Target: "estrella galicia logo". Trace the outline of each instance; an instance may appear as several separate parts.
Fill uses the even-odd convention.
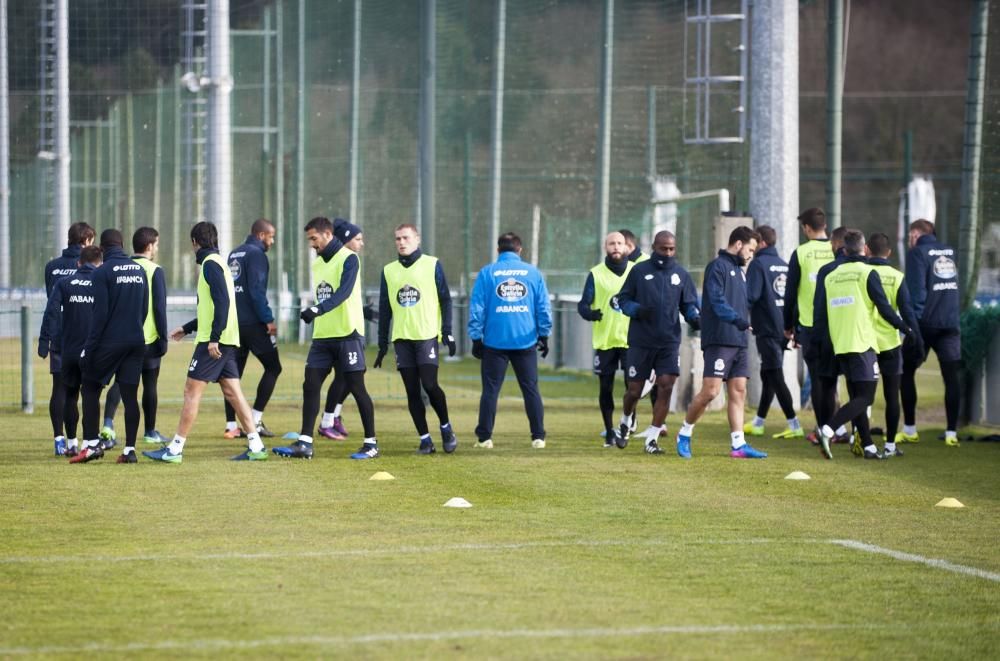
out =
[[[780,273],[775,278],[772,284],[773,290],[778,297],[783,298],[785,297],[787,278],[786,274]]]
[[[231,274],[233,281],[238,280],[241,274],[241,266],[240,262],[236,259],[232,259],[228,264]]]
[[[421,300],[421,295],[418,289],[407,284],[400,288],[397,294],[397,301],[400,306],[405,308],[414,306]]]
[[[933,262],[933,271],[935,276],[941,279],[954,279],[957,274],[957,268],[955,262],[947,256],[940,256]]]
[[[525,284],[513,278],[509,278],[497,284],[496,292],[497,296],[504,301],[513,302],[523,299],[527,294],[527,288]]]
[[[322,302],[331,297],[334,290],[332,286],[325,281],[321,281],[316,286],[316,298],[317,302]]]

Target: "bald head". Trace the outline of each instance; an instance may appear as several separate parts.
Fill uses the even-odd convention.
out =
[[[605,238],[604,245],[606,255],[616,262],[625,258],[630,252],[627,247],[625,237],[621,232],[613,231],[608,234]]]

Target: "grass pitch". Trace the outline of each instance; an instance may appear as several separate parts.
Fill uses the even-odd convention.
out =
[[[349,658],[924,657],[995,658],[1000,645],[1000,504],[997,491],[1000,444],[966,443],[954,450],[935,440],[941,426],[922,424],[922,443],[904,446],[905,458],[877,463],[855,459],[843,445],[829,463],[804,441],[754,441],[772,454],[764,461],[732,461],[723,413],[712,413],[696,427],[692,461],[644,455],[636,440],[625,451],[601,448],[595,378],[572,373],[544,372],[548,448],[533,451],[516,385],[508,384],[491,452],[472,448],[478,395],[475,361],[441,366],[460,446],[454,455],[415,456],[416,440],[395,371],[369,371],[383,457],[374,461],[349,461],[361,429],[350,401],[345,408],[350,442],[317,440],[316,459],[229,463],[242,444],[222,439],[221,401],[216,392],[204,404],[181,465],[115,465],[112,458],[76,467],[52,456],[48,421],[42,404],[34,415],[4,414],[4,453],[0,465],[0,596],[5,607],[0,633],[0,657],[338,657]],[[264,421],[277,433],[298,428],[303,350],[287,346],[281,356],[286,369]],[[160,430],[170,436],[176,423],[189,346],[172,345],[161,379]],[[933,365],[922,371],[921,420],[940,420],[940,382]],[[472,502],[471,510],[442,508],[455,495]],[[946,496],[959,498],[965,510],[934,508]],[[48,377],[37,360],[39,393],[47,394]],[[810,474],[810,482],[783,480],[793,469]],[[395,475],[395,481],[368,481],[379,469]],[[255,385],[260,368],[251,366],[247,383]],[[781,429],[773,412],[768,433]],[[679,414],[667,419],[675,431]]]

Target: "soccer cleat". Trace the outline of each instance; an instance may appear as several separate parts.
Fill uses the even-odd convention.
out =
[[[436,453],[436,449],[433,442],[431,438],[421,439],[417,452],[418,454],[425,455]]]
[[[146,443],[155,444],[167,444],[171,441],[165,437],[159,432],[156,430],[152,430],[152,431],[144,435],[143,441]]]
[[[259,436],[263,438],[272,438],[276,435],[268,429],[263,423],[264,422],[259,422],[256,427],[256,430]]]
[[[109,447],[114,447],[116,439],[116,432],[112,427],[108,426],[103,426],[99,433],[99,437],[101,441],[106,441],[110,440],[112,442],[110,446],[105,446],[105,450]]]
[[[630,418],[630,422],[629,429],[630,434],[635,432],[638,426],[637,415],[634,411]]]
[[[863,449],[861,438],[859,433],[855,431],[853,435],[851,446],[851,452],[856,456],[863,456],[865,453]]]
[[[104,450],[99,443],[97,446],[86,446],[78,453],[70,459],[70,463],[85,463],[103,458],[104,454]]]
[[[445,453],[453,453],[457,448],[457,438],[450,426],[446,429],[442,427],[441,432],[443,449]]]
[[[763,436],[765,430],[764,426],[754,426],[752,422],[746,422],[743,427],[743,431],[745,435],[758,437]]]
[[[336,416],[334,420],[333,429],[344,438],[348,438],[349,434],[344,425],[340,416]]]
[[[627,447],[632,430],[631,426],[627,424],[621,424],[617,435],[615,441],[616,446],[620,449]]]
[[[645,453],[657,455],[658,454],[664,454],[664,451],[659,446],[656,439],[648,441],[645,445]]]
[[[820,439],[822,435],[821,431],[817,430],[813,431],[806,435],[806,439],[813,445],[819,445],[821,441]]]
[[[852,433],[846,433],[844,434],[835,434],[833,441],[834,444],[846,444],[852,442]]]
[[[268,453],[265,447],[260,452],[255,452],[247,448],[244,452],[238,455],[231,457],[230,461],[266,461],[268,458]]]
[[[800,427],[801,428],[793,430],[791,429],[787,429],[777,433],[773,434],[772,438],[778,439],[782,439],[805,438],[804,430]]]
[[[909,434],[901,431],[896,433],[895,440],[895,444],[908,443],[919,443],[919,433]]]
[[[276,447],[272,448],[272,453],[278,456],[288,458],[296,458],[311,459],[313,456],[313,443],[298,440],[288,446]]]
[[[478,440],[475,447],[483,449],[493,449],[493,443],[492,439],[488,439],[484,440]]]
[[[66,448],[65,452],[65,456],[71,458],[77,456],[79,453],[79,449],[76,445],[71,445]]]
[[[67,445],[65,440],[62,436],[58,438],[54,439],[54,456],[65,456],[67,452]]]
[[[863,458],[867,460],[881,460],[884,458],[883,455],[876,450],[876,451],[863,450]]]
[[[378,458],[381,455],[377,444],[372,444],[364,443],[358,451],[349,456],[351,459],[362,460]]]
[[[158,450],[144,451],[143,455],[152,460],[161,462],[178,464],[182,462],[182,453],[175,454],[170,451],[168,447],[163,447]]]
[[[904,456],[903,450],[898,447],[892,450],[886,449],[883,452],[883,458],[887,459],[890,458],[896,457],[900,458]]]
[[[748,444],[744,443],[742,446],[731,450],[730,455],[732,458],[745,459],[760,459],[767,458],[767,453],[762,451],[757,450]]]
[[[335,427],[324,427],[320,426],[318,429],[318,435],[334,440],[345,440],[346,436],[343,435],[338,432]]]
[[[546,447],[546,443],[544,439],[533,439],[531,443],[531,447],[535,449],[543,449]]]
[[[692,457],[690,444],[691,442],[691,437],[689,436],[681,435],[679,432],[676,438],[676,447],[678,456],[685,459],[689,459]]]
[[[833,457],[831,447],[832,437],[827,436],[821,432],[819,434],[819,440],[820,450],[825,459],[832,460]]]
[[[604,437],[603,448],[609,448],[616,447],[616,443],[618,439],[618,434],[617,430],[612,429],[610,430],[606,430],[602,435],[603,439]]]
[[[138,463],[137,457],[134,451],[127,454],[120,454],[116,460],[116,464],[133,464]]]
[[[223,433],[223,437],[227,439],[233,439],[246,437],[242,429],[238,428],[231,429],[227,428]]]

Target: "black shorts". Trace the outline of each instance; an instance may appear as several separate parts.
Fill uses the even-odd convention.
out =
[[[680,375],[680,364],[679,345],[667,345],[659,348],[639,347],[628,347],[626,355],[627,379],[631,381],[645,381],[649,379],[651,372],[655,372],[656,376],[667,375]]]
[[[219,349],[222,355],[218,360],[208,353],[208,342],[201,342],[196,345],[188,370],[187,377],[196,380],[211,383],[217,382],[221,379],[239,379],[239,373],[237,361],[237,347],[233,345],[219,345]]]
[[[933,349],[937,356],[940,364],[961,361],[961,343],[959,329],[942,329],[921,327],[921,334],[924,341],[925,351],[928,352]]]
[[[901,346],[878,353],[877,358],[879,369],[879,373],[885,375],[900,375],[903,371],[903,350]]]
[[[758,336],[755,338],[757,348],[761,363],[761,370],[783,369],[783,356],[786,344],[786,339],[767,336]]]
[[[354,336],[345,338],[335,338],[314,339],[311,344],[306,363],[306,368],[333,369],[340,371],[349,372],[366,371],[363,336]]]
[[[704,362],[704,369],[703,376],[707,378],[720,378],[724,381],[733,378],[750,378],[748,348],[722,345],[711,345],[703,348]]]
[[[839,354],[837,358],[840,371],[849,382],[878,382],[880,367],[874,349],[870,349],[861,353],[853,353]]]
[[[273,351],[277,351],[277,341],[275,336],[268,333],[266,324],[259,323],[239,325],[240,347],[241,352],[248,352],[258,357]]]
[[[114,378],[117,382],[129,385],[138,385],[141,380],[141,374],[145,349],[145,344],[129,347],[97,347],[91,355],[81,358],[82,376],[83,380],[100,383],[106,387]]]
[[[394,341],[393,345],[397,369],[414,368],[425,365],[438,366],[439,347],[437,337],[425,340],[407,340],[403,339]]]
[[[157,347],[157,342],[145,345],[142,369],[143,372],[159,369],[161,365],[161,355]]]
[[[627,355],[628,349],[623,347],[615,347],[617,348],[595,350],[593,362],[593,373],[600,375],[613,375],[620,369],[624,371],[627,370]]]
[[[61,377],[64,385],[71,388],[79,387],[82,382],[82,372],[80,364],[80,360],[78,356],[68,356],[64,359],[60,360],[61,366]]]

